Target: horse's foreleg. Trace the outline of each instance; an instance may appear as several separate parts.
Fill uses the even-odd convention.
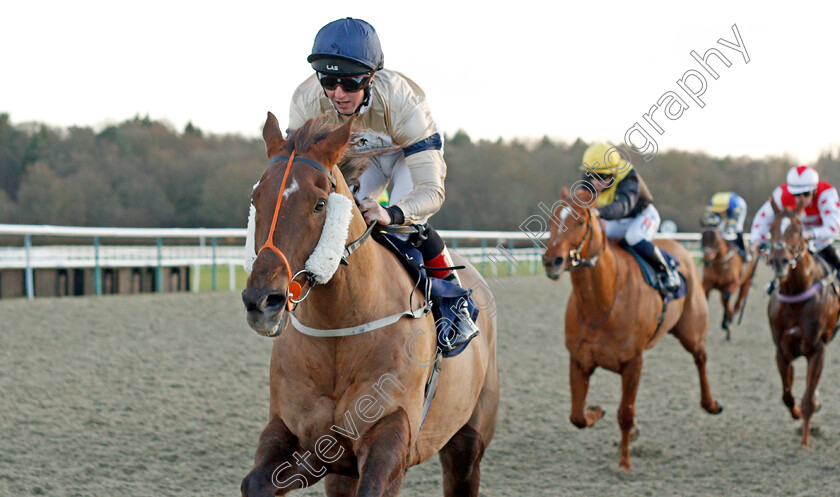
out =
[[[603,410],[598,406],[592,406],[584,408],[589,386],[589,380],[595,368],[586,369],[579,363],[572,359],[570,363],[571,412],[570,417],[572,424],[579,428],[585,428],[594,425],[603,415]]]
[[[820,378],[825,356],[823,343],[820,340],[815,346],[811,354],[808,359],[806,386],[801,402],[801,411],[803,420],[801,444],[809,447],[810,420],[817,407],[815,400],[816,389]]]
[[[258,447],[255,456],[255,463],[253,468],[241,483],[241,492],[243,497],[266,497],[278,495],[285,495],[290,490],[304,488],[316,482],[327,471],[322,467],[312,467],[311,462],[314,458],[308,457],[311,453],[302,451],[299,446],[297,439],[279,417],[275,416],[264,429],[260,436]]]
[[[800,408],[796,406],[792,390],[792,385],[794,377],[794,370],[790,360],[779,351],[777,349],[776,359],[782,383],[782,387],[783,391],[782,400],[785,406],[789,409],[791,414],[794,419],[800,419],[801,415]]]
[[[738,314],[741,310],[745,303],[751,282],[751,279],[747,276],[743,276],[743,278],[739,281],[737,285],[738,291],[738,296],[734,308],[734,314]]]
[[[409,421],[406,412],[402,408],[382,418],[366,432],[356,451],[357,455],[359,472],[359,484],[357,497],[389,497],[398,495],[406,472],[410,433]]]
[[[727,332],[727,341],[730,337],[730,326],[734,312],[731,302],[731,299],[734,288],[728,287],[721,292],[721,300],[724,310],[724,315],[721,327]]]
[[[619,467],[627,471],[632,468],[632,464],[630,460],[629,445],[631,440],[631,433],[635,425],[634,419],[635,411],[635,399],[637,394],[642,367],[642,358],[641,354],[623,365],[621,370],[622,384],[622,395],[618,412],[618,421],[622,435]]]

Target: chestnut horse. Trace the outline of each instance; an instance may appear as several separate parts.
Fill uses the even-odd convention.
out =
[[[252,194],[255,217],[254,239],[259,249],[243,297],[249,325],[261,335],[275,336],[271,355],[269,420],[259,439],[254,466],[241,485],[243,497],[282,495],[293,489],[305,487],[324,477],[328,497],[374,497],[398,495],[407,469],[440,453],[445,497],[478,496],[481,456],[494,435],[499,395],[499,381],[496,359],[496,326],[494,314],[481,311],[477,323],[482,332],[460,355],[444,360],[433,402],[424,420],[424,394],[436,355],[435,324],[431,313],[413,312],[423,308],[424,296],[394,254],[375,242],[355,244],[344,265],[337,264],[347,241],[365,239],[366,225],[341,170],[336,166],[348,145],[353,119],[333,130],[322,121],[310,121],[284,139],[276,118],[270,112],[262,133],[270,163]],[[296,271],[305,269],[322,238],[338,239],[339,250],[328,281],[313,282],[302,296]],[[344,230],[324,229],[331,205],[346,206]],[[459,275],[466,288],[488,287],[468,263]],[[314,329],[332,336],[311,336]],[[457,265],[465,261],[452,254]]]
[[[702,232],[701,243],[703,255],[703,288],[707,300],[712,289],[720,291],[721,300],[724,310],[724,316],[721,326],[726,334],[726,341],[731,339],[731,324],[733,316],[738,313],[743,305],[747,295],[747,288],[750,282],[745,270],[748,266],[732,244],[732,242],[725,241],[716,227],[708,227]],[[736,289],[740,289],[734,308],[731,304],[731,299]]]
[[[794,419],[803,419],[801,442],[803,446],[809,446],[810,419],[819,406],[815,396],[824,361],[826,347],[836,332],[838,313],[840,302],[833,286],[835,275],[824,268],[808,250],[808,244],[804,237],[800,215],[801,209],[794,211],[785,210],[777,214],[771,226],[772,251],[769,258],[779,288],[771,295],[768,307],[769,322],[777,352],[776,359],[782,382],[782,399]],[[795,403],[792,391],[792,384],[794,375],[793,360],[801,356],[807,357],[806,387],[799,407]]]
[[[656,244],[673,254],[679,261],[687,283],[687,295],[683,298],[670,302],[660,324],[657,319],[663,311],[663,303],[659,293],[647,284],[635,258],[615,242],[607,239],[599,218],[588,206],[595,200],[588,190],[577,190],[573,200],[565,187],[554,209],[549,241],[543,260],[547,276],[557,280],[565,269],[571,272],[572,292],[566,307],[565,320],[565,343],[570,354],[571,422],[580,429],[592,426],[603,416],[603,410],[596,406],[585,406],[590,377],[598,366],[620,374],[622,379],[622,396],[618,413],[618,422],[622,433],[619,466],[626,471],[631,469],[629,442],[637,433],[634,419],[635,401],[642,370],[642,353],[657,344],[666,333],[672,333],[693,356],[700,379],[701,406],[708,412],[717,415],[723,408],[712,396],[706,374],[706,338],[708,322],[708,305],[703,293],[698,272],[688,252],[676,241],[659,239]]]

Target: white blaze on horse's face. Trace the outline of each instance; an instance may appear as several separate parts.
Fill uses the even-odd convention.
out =
[[[572,214],[572,209],[568,206],[564,206],[560,211],[558,217],[559,223],[556,223],[556,227],[558,235],[566,230],[566,221],[568,217]],[[551,242],[551,246],[557,246],[561,243],[559,237],[553,237],[553,241]],[[551,220],[554,220],[553,216]]]
[[[572,209],[568,206],[564,206],[560,213],[560,218],[561,222],[565,222],[568,216],[572,213]]]
[[[292,178],[291,183],[287,185],[285,191],[284,189],[283,196],[284,200],[285,200],[294,193],[298,191],[300,187],[296,179]]]
[[[780,225],[779,227],[780,231],[780,235],[783,236],[792,223],[790,218],[785,217],[780,221]]]

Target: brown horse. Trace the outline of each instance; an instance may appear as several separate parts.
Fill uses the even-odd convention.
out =
[[[588,190],[577,190],[573,200],[565,187],[554,209],[549,241],[543,261],[548,278],[558,279],[564,270],[570,270],[573,289],[566,308],[565,321],[566,346],[570,354],[571,422],[580,429],[592,426],[603,416],[603,410],[595,405],[584,408],[591,374],[599,366],[620,374],[622,379],[622,396],[618,413],[618,421],[622,434],[619,466],[625,470],[631,469],[629,442],[637,433],[634,419],[635,401],[642,370],[642,354],[670,331],[693,356],[700,378],[701,406],[708,412],[717,415],[723,408],[711,395],[706,373],[706,337],[708,322],[708,306],[703,294],[699,276],[691,257],[681,245],[671,240],[658,240],[656,244],[674,254],[679,261],[688,285],[688,295],[669,304],[660,324],[656,324],[664,306],[659,293],[647,284],[634,257],[612,241],[608,241],[599,219],[588,206],[595,200]]]
[[[716,289],[720,292],[724,315],[721,327],[725,331],[727,341],[731,338],[731,324],[733,316],[738,313],[744,304],[750,282],[745,270],[748,266],[731,243],[724,240],[719,231],[716,227],[707,228],[702,232],[701,243],[703,254],[703,288],[707,300],[712,289]],[[740,289],[734,308],[731,304],[731,299],[736,289]]]
[[[769,258],[779,289],[772,294],[768,306],[769,323],[777,351],[776,359],[782,382],[783,395],[782,399],[794,419],[803,419],[801,445],[809,446],[810,421],[813,414],[820,407],[815,397],[824,361],[826,347],[836,332],[839,302],[837,294],[832,285],[835,274],[827,272],[809,251],[800,220],[800,210],[794,211],[786,210],[777,214],[771,226],[772,251]],[[801,355],[808,359],[806,386],[800,405],[796,406],[792,391],[794,372],[792,361]]]
[[[310,121],[284,139],[276,119],[270,112],[262,133],[270,162],[252,196],[256,225],[254,237],[260,250],[242,296],[249,325],[262,335],[275,336],[271,357],[269,422],[260,436],[254,466],[242,483],[242,496],[284,495],[292,489],[305,487],[324,477],[328,497],[398,496],[406,470],[440,453],[445,497],[478,495],[481,456],[494,435],[499,395],[495,314],[481,311],[477,322],[482,332],[460,355],[443,361],[433,402],[424,421],[424,393],[435,362],[436,336],[432,313],[413,313],[417,318],[401,315],[421,308],[425,297],[394,255],[376,242],[363,243],[337,267],[329,280],[310,287],[302,296],[296,271],[303,269],[321,240],[331,203],[347,206],[349,226],[340,237],[338,259],[347,240],[361,240],[367,229],[342,172],[336,165],[348,145],[353,120],[332,131],[323,123]],[[492,301],[484,281],[469,264],[459,273],[464,286],[486,292],[481,300],[487,309]],[[313,336],[300,331],[313,328],[331,333],[351,330],[344,336]],[[375,322],[379,328],[365,333],[359,326]],[[381,318],[398,317],[382,327]],[[452,254],[456,264],[464,264],[457,254]],[[289,301],[300,302],[295,309]]]

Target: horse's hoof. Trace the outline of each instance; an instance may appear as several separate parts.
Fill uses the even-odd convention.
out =
[[[716,415],[721,413],[724,409],[724,405],[718,402],[715,402],[713,406],[710,407],[702,406],[709,414]]]
[[[596,422],[602,418],[604,414],[604,410],[599,406],[596,405],[592,406],[587,406],[585,410],[586,426],[593,426]]]
[[[597,405],[591,405],[586,407],[586,412],[594,414],[598,416],[599,420],[605,413],[604,409]]]
[[[632,468],[632,463],[628,460],[621,460],[619,463],[619,468],[627,472],[629,472]]]
[[[790,411],[792,418],[797,420],[801,418],[802,416],[800,408],[798,406],[794,406]]]

